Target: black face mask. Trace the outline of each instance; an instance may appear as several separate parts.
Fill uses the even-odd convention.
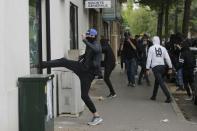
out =
[[[93,43],[95,40],[96,39],[91,37],[87,37],[85,38],[89,41],[87,42]]]

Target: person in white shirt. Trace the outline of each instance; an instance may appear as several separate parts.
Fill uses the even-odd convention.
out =
[[[169,69],[168,73],[171,73],[172,71],[172,64],[168,53],[165,47],[161,46],[160,43],[160,38],[158,36],[154,36],[152,40],[153,42],[153,46],[150,47],[148,52],[148,56],[146,66],[146,73],[149,74],[149,71],[151,67],[155,77],[155,80],[153,93],[151,99],[152,100],[156,100],[156,98],[159,86],[160,86],[162,90],[166,96],[167,98],[165,102],[168,103],[170,103],[172,100],[169,92],[164,82],[164,77],[166,69],[166,64],[167,64]]]

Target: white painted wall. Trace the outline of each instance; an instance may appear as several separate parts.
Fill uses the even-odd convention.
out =
[[[71,2],[78,7],[78,21],[79,43],[79,49],[81,50],[82,48],[85,49],[85,45],[86,44],[82,43],[81,34],[85,33],[86,31],[89,27],[89,23],[88,10],[83,8],[83,1],[81,0],[50,0],[50,14],[51,34],[51,59],[57,59],[65,56],[68,57],[68,52],[70,49],[70,2]],[[46,42],[45,39],[45,27],[43,27],[43,46]],[[46,47],[43,47],[43,53],[43,58],[45,61],[46,52],[45,54]],[[54,96],[54,104],[56,104],[56,99],[58,96]],[[56,91],[56,83],[54,83],[55,87],[54,88],[54,94]],[[54,111],[55,117],[56,115],[56,105]],[[56,73],[55,68],[54,70],[53,68],[52,73]],[[45,22],[41,25],[45,26]],[[56,78],[54,78],[54,82],[56,82]],[[43,18],[43,23],[45,20],[45,18]],[[64,96],[59,96],[61,97],[63,97]],[[44,4],[43,7],[44,9]],[[43,13],[45,12],[44,10]]]
[[[28,0],[19,0],[15,1],[11,0],[0,0],[0,47],[0,104],[1,102],[0,111],[0,131],[18,131],[18,95],[17,78],[25,75],[30,74],[29,46],[29,4]],[[88,10],[84,9],[82,0],[51,0],[51,51],[52,59],[63,57],[67,52],[70,48],[69,33],[69,11],[70,1],[78,7],[79,33],[79,48],[86,48],[81,41],[81,35],[87,30],[89,26],[88,15]],[[43,44],[45,44],[45,40],[43,40]],[[43,32],[45,29],[43,26]],[[42,35],[45,37],[45,34]]]
[[[78,23],[79,37],[79,48],[81,49],[85,49],[85,46],[83,42],[82,43],[81,35],[83,34],[88,30],[89,26],[89,13],[88,9],[85,9],[85,5],[84,7],[83,2],[85,0],[70,0],[70,2],[71,2],[77,6],[78,6],[78,21],[79,19]]]
[[[4,66],[5,68],[4,61],[4,33],[5,27],[4,29],[4,24],[5,20],[4,22],[5,13],[4,15],[5,10],[4,3],[5,5],[4,1],[1,0],[0,3],[0,17],[1,15],[0,20],[0,68],[1,66],[0,71],[0,104],[1,102],[0,111],[0,130],[4,130],[8,128],[8,121],[6,113],[7,109],[7,105],[5,104],[7,104],[6,89],[3,87],[5,87],[4,76]]]
[[[52,0],[50,1],[51,9],[51,33],[51,59],[56,59],[62,57],[66,54],[66,57],[69,49],[70,49],[70,35],[69,37],[70,31],[70,17],[70,2],[71,2],[77,6],[78,6],[78,13],[79,19],[78,17],[79,23],[79,29],[78,27],[79,35],[79,48],[85,48],[85,46],[81,41],[81,34],[83,34],[89,27],[88,28],[89,24],[88,12],[83,6],[83,1],[81,0]]]
[[[42,21],[41,19],[42,23],[42,59],[44,62],[47,58],[45,57],[47,57],[46,53],[47,55],[46,46],[46,41],[47,43],[46,38],[46,0],[41,0],[41,4],[42,12],[41,10],[42,14]]]
[[[11,0],[1,0],[0,3],[0,40],[0,69],[0,104],[1,102],[0,111],[0,131],[18,131],[18,88],[16,84],[17,82],[17,78],[26,75],[30,73],[29,65],[29,17],[28,13],[30,12],[28,8],[29,4],[27,0],[19,0],[15,1]]]

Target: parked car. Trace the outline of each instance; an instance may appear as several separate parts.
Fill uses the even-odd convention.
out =
[[[194,104],[197,105],[197,47],[191,47],[190,50],[194,53],[196,60],[196,66],[194,70],[194,74],[195,76],[194,79],[195,77],[194,84]]]

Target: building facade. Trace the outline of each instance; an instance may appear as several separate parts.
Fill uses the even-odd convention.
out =
[[[93,27],[97,29],[100,32],[99,39],[101,35],[107,36],[111,40],[114,51],[116,53],[118,44],[119,34],[118,28],[119,22],[114,23],[115,20],[104,20],[102,16],[103,9],[85,9],[85,0],[20,0],[16,1],[6,0],[0,0],[0,68],[0,101],[1,105],[0,108],[0,131],[18,131],[18,92],[17,81],[18,77],[24,76],[29,74],[46,73],[55,73],[49,69],[43,70],[35,68],[42,60],[47,60],[56,59],[62,57],[69,57],[69,50],[78,50],[79,52],[83,52],[86,46],[82,43],[81,36],[88,28]],[[118,2],[125,2],[125,0]],[[56,108],[55,113],[58,112]]]

